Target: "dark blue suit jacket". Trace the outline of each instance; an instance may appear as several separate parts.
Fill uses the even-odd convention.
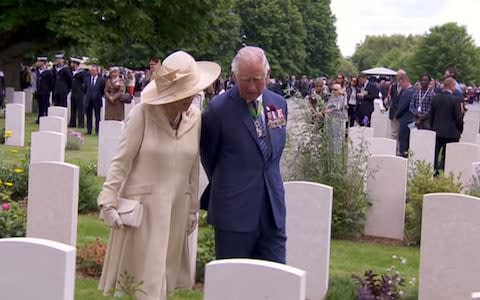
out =
[[[245,100],[241,98],[237,87],[233,87],[226,92],[212,100],[202,116],[202,127],[200,149],[202,163],[210,182],[202,197],[203,207],[208,203],[208,222],[221,230],[244,232],[249,232],[257,229],[262,209],[266,201],[270,201],[276,226],[280,229],[285,229],[285,213],[284,188],[280,170],[280,160],[286,140],[286,127],[274,128],[267,127],[272,146],[272,155],[266,160],[260,149],[254,124]],[[287,119],[287,104],[283,97],[265,89],[263,93],[263,105],[281,109]]]

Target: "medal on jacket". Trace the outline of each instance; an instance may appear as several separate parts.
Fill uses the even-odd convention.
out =
[[[257,135],[259,138],[263,136],[263,131],[260,125],[260,120],[258,119],[254,121],[255,126]]]
[[[248,109],[250,114],[254,120],[254,123],[257,135],[260,139],[264,134],[262,127],[260,123],[261,122],[260,118],[262,117],[261,114],[263,114],[263,105],[260,103],[255,102],[257,101],[253,101],[249,103],[248,104]]]

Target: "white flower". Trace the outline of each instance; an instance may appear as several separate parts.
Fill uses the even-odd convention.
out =
[[[398,256],[394,255],[393,254],[392,259],[396,260],[398,258],[396,257]]]
[[[404,258],[401,259],[401,264],[406,264],[407,262],[408,261]]]
[[[399,294],[400,296],[404,294],[405,293],[401,290],[400,289]]]
[[[392,280],[389,280],[388,283],[389,284],[391,285],[393,283]]]

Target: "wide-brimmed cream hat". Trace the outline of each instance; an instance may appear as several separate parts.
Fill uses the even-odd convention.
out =
[[[194,95],[205,89],[219,77],[221,70],[220,66],[214,62],[202,61],[195,61],[191,55],[183,51],[177,51],[168,56],[162,63],[157,65],[152,75],[152,79],[144,89],[141,94],[141,102],[148,104],[165,104],[175,102]]]

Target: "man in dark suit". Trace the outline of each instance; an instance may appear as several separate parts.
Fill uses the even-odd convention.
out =
[[[407,75],[405,71],[401,69],[398,69],[396,77],[396,83],[393,84],[389,95],[387,95],[387,100],[386,102],[389,108],[389,116],[391,128],[391,138],[398,141],[399,124],[398,120],[395,119],[395,115],[398,108],[399,99],[401,95],[402,90],[398,82],[403,79]],[[397,153],[398,151],[398,142],[397,143]]]
[[[236,83],[234,87],[213,99],[202,116],[202,128],[200,148],[202,163],[210,182],[202,197],[202,208],[208,207],[208,222],[215,227],[215,247],[217,259],[228,258],[253,258],[285,263],[285,245],[286,241],[285,226],[286,209],[284,199],[284,189],[279,165],[286,139],[287,106],[284,98],[265,88],[270,68],[263,49],[255,47],[244,47],[237,54],[232,63],[232,69]]]
[[[447,78],[444,82],[444,91],[440,94],[435,95],[432,99],[430,115],[431,113],[431,127],[436,133],[435,160],[435,170],[438,175],[438,170],[443,170],[445,163],[445,154],[446,144],[456,142],[458,142],[463,131],[463,114],[461,108],[461,104],[455,94],[455,89],[456,81],[452,78]],[[442,150],[443,154],[439,162],[439,155]]]
[[[102,105],[102,97],[104,96],[105,84],[105,79],[99,74],[99,70],[98,66],[93,65],[90,70],[90,75],[87,79],[87,89],[85,99],[86,112],[87,126],[87,134],[92,134],[92,118],[94,112],[95,118],[95,131],[98,136],[100,117],[100,113]]]
[[[69,125],[69,127],[73,128],[77,127],[77,119],[79,128],[84,128],[85,109],[84,107],[85,97],[87,86],[86,73],[79,67],[82,60],[78,58],[72,57],[71,60],[71,66],[73,74],[72,84],[71,99],[71,115]]]
[[[50,104],[50,96],[54,88],[55,80],[52,70],[49,70],[46,65],[48,58],[43,56],[41,57],[37,57],[37,62],[36,64],[37,68],[36,72],[37,74],[37,81],[36,86],[35,97],[38,103],[38,116],[36,122],[38,125],[40,117],[47,116],[48,114],[48,108]]]
[[[399,132],[398,136],[399,154],[401,156],[406,157],[408,156],[410,133],[410,129],[409,124],[415,122],[415,116],[410,110],[410,104],[416,89],[412,86],[410,78],[406,74],[399,82],[399,86],[401,87],[402,91],[399,97],[398,108],[395,115],[395,119],[399,121]]]
[[[372,83],[367,80],[367,76],[365,74],[361,74],[358,78],[357,93],[357,121],[360,126],[366,126],[370,127],[371,121],[371,116],[374,110],[374,100],[379,98],[379,91],[375,83]]]
[[[71,90],[72,82],[72,73],[69,67],[65,63],[63,54],[56,54],[56,65],[53,70],[55,79],[55,85],[53,97],[53,102],[55,106],[60,106],[67,107],[67,98],[68,94]]]

